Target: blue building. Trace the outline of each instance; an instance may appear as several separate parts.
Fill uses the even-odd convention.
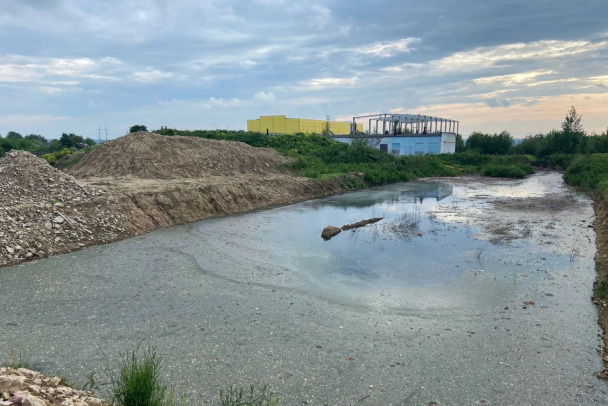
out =
[[[365,116],[354,117],[351,126],[351,134],[331,136],[338,141],[348,143],[362,139],[370,146],[395,155],[448,154],[455,153],[456,139],[459,123],[458,121],[423,115],[399,114],[377,114]],[[357,128],[356,119],[367,118],[369,123],[367,134],[357,133],[353,130]]]

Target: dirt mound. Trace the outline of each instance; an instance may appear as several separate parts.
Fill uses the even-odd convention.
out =
[[[229,176],[239,174],[256,174],[285,172],[280,165],[289,161],[272,149],[255,148],[243,143],[181,136],[163,136],[155,133],[137,132],[100,145],[84,157],[79,163],[69,170],[69,173],[77,177],[128,177],[150,179],[200,178],[211,175],[218,176]]]
[[[97,192],[79,185],[75,178],[52,167],[44,160],[26,151],[12,150],[5,155],[0,161],[0,207],[6,207],[22,205],[44,205],[50,203],[77,201],[88,198]]]

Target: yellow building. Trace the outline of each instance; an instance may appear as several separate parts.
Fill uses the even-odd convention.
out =
[[[274,116],[260,116],[260,119],[247,120],[247,131],[274,134],[314,133],[320,134],[326,131],[328,126],[331,134],[351,134],[351,123],[347,122],[341,122],[294,118],[287,118],[283,115],[276,115]],[[357,124],[357,132],[363,132],[363,124]]]

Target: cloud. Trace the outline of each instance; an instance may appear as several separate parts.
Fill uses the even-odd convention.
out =
[[[12,114],[10,115],[0,116],[0,128],[26,128],[37,127],[44,125],[54,124],[58,122],[64,121],[69,119],[69,117],[63,116],[59,116],[48,114],[36,114],[32,115],[20,114]]]
[[[354,50],[354,52],[372,56],[385,57],[391,57],[401,53],[408,53],[413,50],[411,45],[421,42],[421,38],[408,37],[410,38],[399,39],[395,41],[387,42],[380,42],[365,46],[359,49]]]
[[[160,70],[149,67],[142,71],[137,71],[133,73],[133,76],[136,81],[148,83],[155,82],[159,80],[171,78],[175,75],[169,72],[164,72]]]

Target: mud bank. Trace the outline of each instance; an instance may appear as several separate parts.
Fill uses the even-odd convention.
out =
[[[595,259],[597,275],[597,279],[594,286],[603,281],[608,280],[608,203],[605,198],[597,196],[594,202],[594,207],[596,218],[594,223],[596,235],[596,245],[597,249]],[[604,370],[598,375],[601,379],[608,380],[608,301],[599,298],[594,295],[594,301],[597,306],[599,314],[598,322],[603,331],[603,349],[602,356],[604,363]]]

